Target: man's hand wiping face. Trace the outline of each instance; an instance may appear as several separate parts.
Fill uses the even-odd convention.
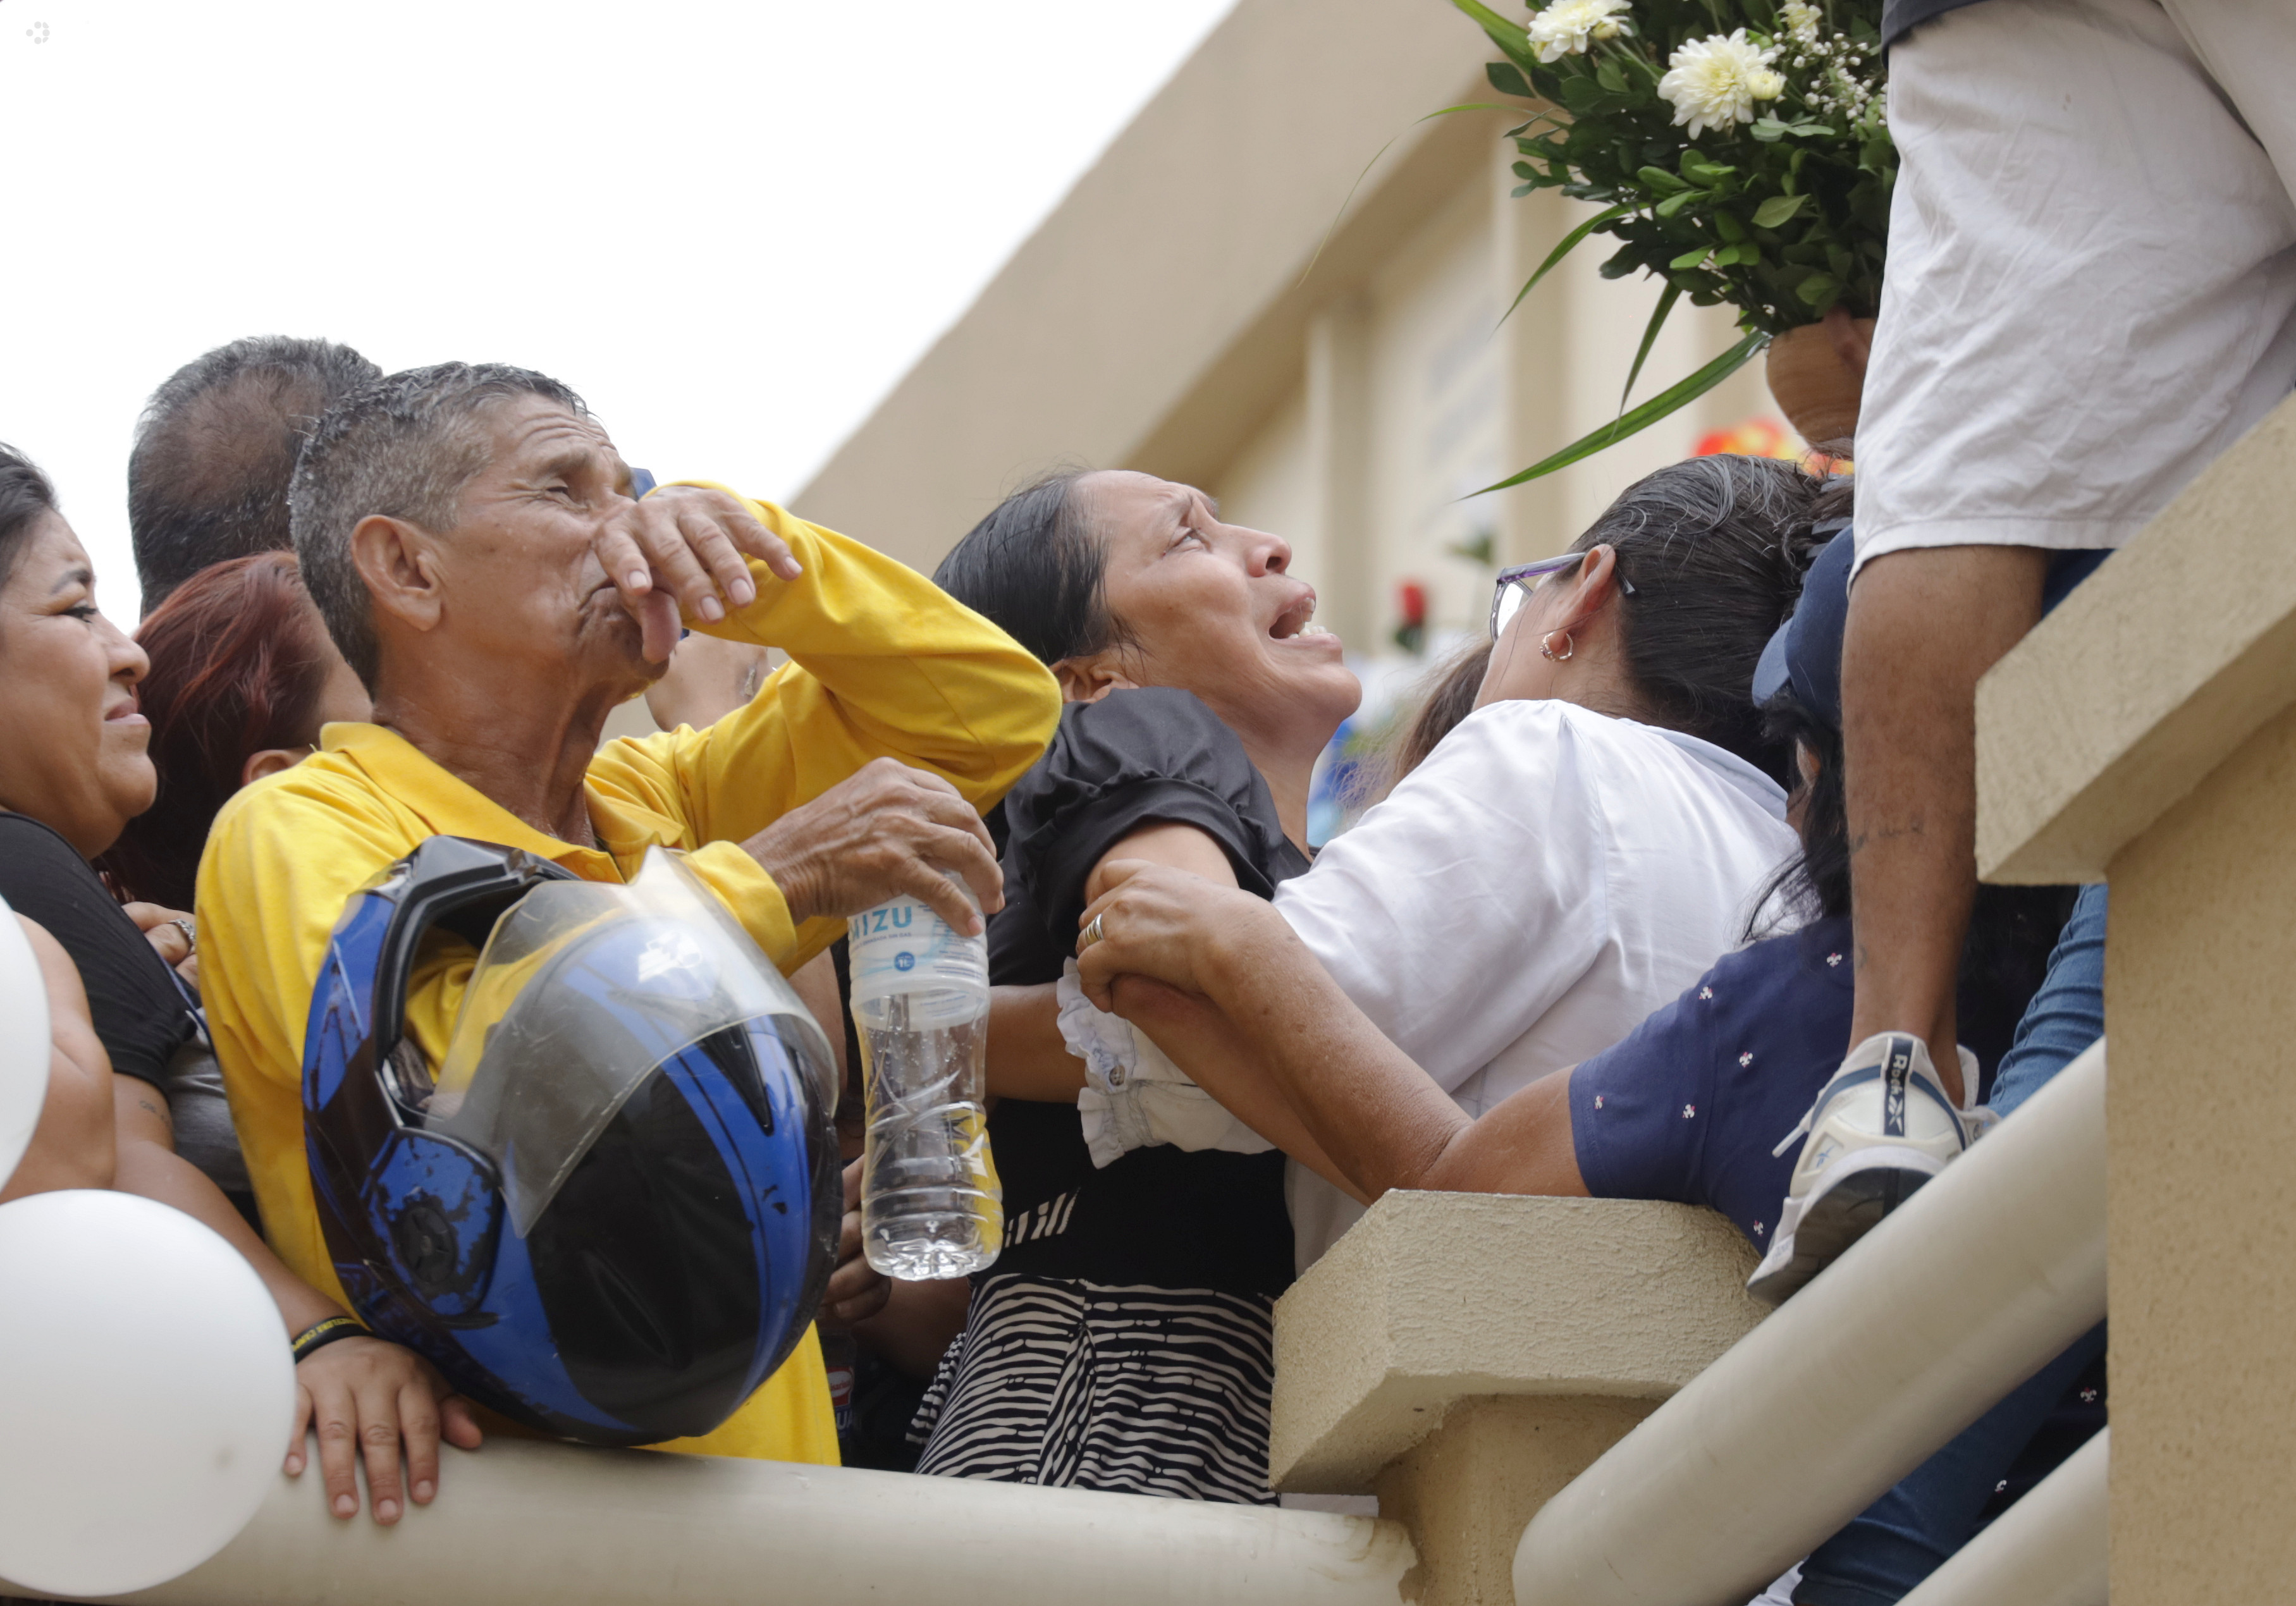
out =
[[[594,550],[625,607],[640,624],[646,661],[666,663],[678,638],[681,610],[708,624],[754,602],[757,594],[746,559],[756,558],[783,581],[797,580],[803,569],[784,542],[750,514],[738,499],[724,492],[700,487],[664,486],[607,520],[598,536]]]

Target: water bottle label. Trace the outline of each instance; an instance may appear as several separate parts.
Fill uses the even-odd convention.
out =
[[[913,899],[894,899],[849,920],[852,995],[856,1001],[954,988],[987,999],[988,981],[985,939],[959,934],[927,905]]]

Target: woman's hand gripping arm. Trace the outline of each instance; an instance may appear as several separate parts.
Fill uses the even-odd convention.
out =
[[[1185,984],[1165,987],[1136,977],[1122,988],[1122,1007],[1113,1007],[1108,990],[1095,991],[1090,942],[1079,948],[1080,981],[1096,1006],[1124,1016],[1243,1124],[1341,1189],[1356,1194],[1357,1187],[1301,1122],[1281,1087],[1259,1063],[1252,1046],[1237,1034],[1220,1009],[1204,1002],[1202,989]],[[1089,938],[1094,914],[1107,905],[1113,889],[1146,870],[1169,881],[1182,904],[1199,901],[1202,909],[1250,910],[1272,916],[1272,905],[1238,888],[1232,866],[1214,838],[1191,826],[1172,824],[1148,827],[1119,843],[1103,856],[1086,884],[1090,905],[1080,923]],[[1184,967],[1201,933],[1176,929],[1165,932],[1165,953]]]
[[[1070,1051],[1059,1027],[1055,983],[1003,987],[992,988],[987,1090],[991,1096],[1050,1102],[1074,1102],[1086,1085],[1085,1061]],[[1234,889],[1237,880],[1224,851],[1210,835],[1191,825],[1157,822],[1131,832],[1103,855],[1086,881],[1086,897],[1095,898],[1106,888],[1109,866],[1121,859],[1160,864]]]
[[[1475,1122],[1359,1012],[1270,905],[1152,866],[1108,865],[1108,889],[1086,913],[1086,925],[1098,919],[1102,938],[1080,953],[1080,978],[1088,996],[1147,1030],[1206,1089],[1264,1133],[1244,1106],[1278,1101],[1322,1157],[1324,1175],[1366,1201],[1394,1187],[1585,1195],[1570,1143],[1566,1075],[1545,1077]]]

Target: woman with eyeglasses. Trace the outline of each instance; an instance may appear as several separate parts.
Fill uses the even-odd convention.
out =
[[[1324,848],[1312,871],[1277,889],[1274,909],[1352,1006],[1470,1118],[1616,1042],[1737,944],[1762,887],[1797,845],[1785,816],[1787,754],[1765,732],[1750,694],[1757,658],[1795,599],[1820,526],[1847,514],[1847,493],[1783,461],[1717,455],[1671,464],[1630,487],[1562,556],[1501,571],[1491,611],[1492,647],[1473,710],[1354,828]],[[1295,1167],[1288,1191],[1300,1266],[1310,1264],[1360,1216],[1365,1190],[1345,1169],[1285,1135],[1300,1117],[1269,1081],[1248,1077],[1221,1082],[1220,1096],[1246,1126],[1281,1143],[1316,1176]]]

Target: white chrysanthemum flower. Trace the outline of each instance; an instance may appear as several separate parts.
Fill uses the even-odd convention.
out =
[[[1778,14],[1789,37],[1801,45],[1811,45],[1817,42],[1822,13],[1817,6],[1804,0],[1783,0]]]
[[[1539,61],[1554,62],[1566,54],[1585,53],[1591,41],[1610,39],[1633,33],[1632,24],[1625,19],[1629,0],[1557,0],[1530,18],[1526,31]]]
[[[1779,47],[1754,45],[1741,27],[1726,37],[1718,35],[1685,44],[1670,54],[1668,71],[1658,83],[1658,93],[1676,108],[1675,126],[1686,125],[1692,139],[1710,128],[1721,129],[1753,120],[1753,102],[1777,97],[1785,89],[1785,78],[1769,67]]]

